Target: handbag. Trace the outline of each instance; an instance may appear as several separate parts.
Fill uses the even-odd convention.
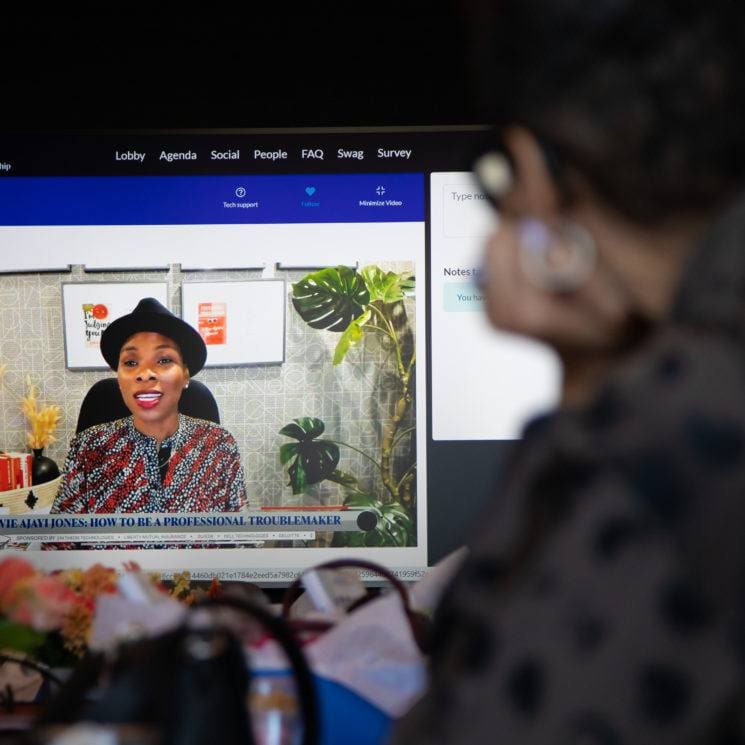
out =
[[[50,703],[37,725],[41,729],[85,721],[115,725],[141,725],[156,733],[158,745],[204,745],[209,742],[224,745],[251,745],[255,742],[248,702],[251,676],[241,643],[233,632],[220,623],[193,623],[193,619],[210,617],[210,612],[227,608],[247,615],[273,636],[285,652],[295,679],[303,724],[303,745],[318,745],[318,729],[315,691],[307,663],[291,632],[282,621],[260,607],[241,598],[225,597],[194,603],[185,623],[164,634],[121,644],[114,655],[92,654],[83,660]]]

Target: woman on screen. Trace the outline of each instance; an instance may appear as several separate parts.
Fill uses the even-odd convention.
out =
[[[233,436],[217,424],[183,415],[178,410],[179,400],[191,377],[202,369],[206,359],[206,347],[199,333],[152,298],[144,298],[131,313],[116,320],[107,327],[101,338],[101,351],[108,365],[116,371],[121,395],[132,416],[91,427],[78,434],[72,441],[64,469],[62,486],[53,508],[55,512],[124,512],[128,513],[236,511],[247,506],[244,479],[237,446]]]
[[[558,409],[528,424],[488,514],[481,516],[468,558],[438,611],[429,691],[401,724],[393,742],[420,745],[476,743],[654,745],[745,742],[745,675],[745,147],[745,11],[741,3],[650,0],[500,0],[491,19],[479,20],[479,37],[490,41],[480,63],[489,72],[496,124],[491,150],[475,164],[485,192],[500,208],[500,223],[486,247],[484,282],[488,317],[496,327],[542,340],[555,348],[563,363],[563,400]]]

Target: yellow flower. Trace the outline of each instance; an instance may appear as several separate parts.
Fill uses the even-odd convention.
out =
[[[102,594],[116,593],[117,583],[117,573],[114,569],[106,567],[97,563],[84,571],[82,575],[82,579],[80,591],[84,597],[95,598]]]
[[[181,573],[175,573],[173,577],[173,586],[171,592],[171,596],[178,598],[186,596],[190,593],[190,572],[186,571]]]
[[[81,658],[87,649],[92,628],[93,610],[91,606],[80,603],[74,605],[72,609],[66,616],[60,631],[64,641],[64,647],[77,656]]]
[[[57,439],[54,434],[60,419],[60,407],[55,405],[45,405],[40,408],[38,403],[36,387],[32,382],[30,376],[27,376],[26,382],[28,390],[27,396],[21,399],[21,410],[31,426],[31,430],[27,432],[27,443],[31,449],[38,449],[46,447]]]
[[[64,583],[73,590],[79,592],[82,586],[83,580],[83,572],[79,569],[68,569],[62,571],[60,575]]]

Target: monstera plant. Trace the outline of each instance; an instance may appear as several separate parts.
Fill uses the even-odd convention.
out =
[[[319,439],[326,427],[322,420],[311,417],[298,418],[281,429],[280,433],[296,441],[280,446],[280,461],[288,468],[289,484],[295,494],[302,493],[308,486],[326,480],[339,483],[346,493],[345,504],[374,511],[378,518],[378,527],[369,534],[352,534],[346,538],[353,545],[411,545],[415,540],[414,522],[416,461],[414,455],[414,426],[404,426],[414,401],[415,351],[413,336],[405,313],[404,298],[414,292],[415,282],[413,275],[383,270],[376,266],[368,266],[358,271],[349,267],[339,266],[310,273],[293,285],[293,306],[302,319],[313,328],[340,334],[332,358],[334,366],[341,364],[351,350],[369,334],[376,335],[391,353],[390,364],[396,383],[397,392],[381,438],[380,453],[376,457],[349,444],[329,439]],[[378,491],[363,488],[355,477],[338,469],[340,458],[339,445],[360,453],[373,463],[382,488]],[[404,443],[409,440],[408,457],[403,459],[394,457],[397,448]]]

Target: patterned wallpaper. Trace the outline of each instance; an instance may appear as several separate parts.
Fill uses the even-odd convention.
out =
[[[391,358],[371,334],[335,369],[330,360],[339,335],[309,328],[298,316],[289,301],[290,283],[304,276],[304,271],[276,271],[276,277],[288,279],[285,364],[205,369],[196,377],[211,389],[219,406],[223,426],[235,436],[240,447],[250,501],[255,505],[300,504],[302,497],[293,497],[278,457],[279,446],[289,440],[277,434],[281,427],[299,416],[319,416],[326,424],[328,438],[346,442],[362,450],[376,452],[395,390],[384,371]],[[110,371],[71,371],[66,369],[62,316],[61,285],[66,282],[167,281],[171,311],[180,316],[180,288],[182,281],[260,279],[261,271],[181,272],[179,265],[172,265],[168,271],[87,273],[77,265],[68,273],[16,274],[0,276],[0,362],[8,365],[0,393],[0,450],[25,450],[25,420],[19,410],[19,398],[24,394],[26,375],[38,386],[40,402],[61,405],[62,417],[57,441],[44,451],[62,467],[83,397],[95,380],[113,375]],[[365,457],[343,447],[340,467],[364,479],[368,488],[374,487],[375,468]],[[336,484],[321,484],[308,499],[332,503],[339,497]],[[385,269],[411,272],[412,264],[380,264]],[[409,322],[414,326],[414,301],[407,301]]]

